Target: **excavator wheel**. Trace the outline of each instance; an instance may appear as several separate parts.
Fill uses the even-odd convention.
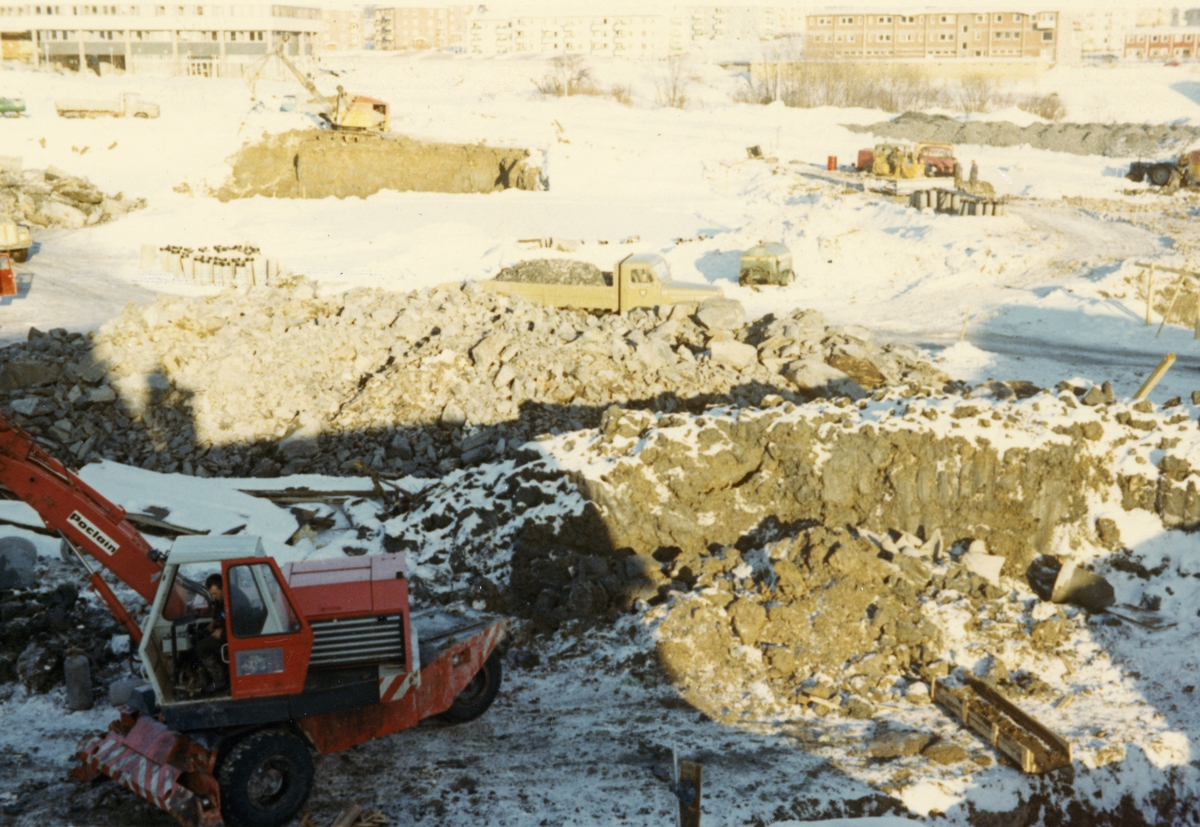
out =
[[[17,263],[23,263],[27,261],[29,253],[29,248],[23,248],[19,249],[11,250],[12,260]]]
[[[307,746],[301,738],[285,730],[271,729],[253,733],[235,745],[224,759],[218,772],[222,815],[227,827],[281,827],[291,821],[304,805],[312,789],[314,777],[313,762]]]
[[[1157,186],[1166,186],[1169,182],[1173,170],[1171,166],[1167,164],[1157,164],[1150,169],[1149,176],[1151,183]]]
[[[460,692],[449,709],[437,716],[441,720],[455,724],[468,722],[482,715],[490,706],[498,694],[502,678],[502,660],[498,650],[494,650],[468,685]]]

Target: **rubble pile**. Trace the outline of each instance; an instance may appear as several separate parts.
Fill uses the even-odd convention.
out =
[[[9,688],[4,687],[19,681],[28,692],[42,694],[64,683],[64,659],[71,654],[85,655],[91,663],[95,689],[102,687],[107,676],[104,667],[118,668],[120,657],[112,652],[111,642],[122,630],[103,605],[83,598],[75,585],[68,580],[52,586],[0,591],[0,699]]]
[[[72,176],[62,170],[52,166],[45,169],[21,169],[19,159],[8,159],[0,168],[0,216],[45,228],[60,227],[74,229],[112,221],[131,211],[145,206],[144,199],[128,199],[121,194],[107,195],[90,183],[87,178]]]
[[[565,259],[536,259],[522,262],[503,269],[495,277],[498,281],[576,285],[594,285],[603,286],[610,283],[599,268],[589,263]]]
[[[936,566],[930,542],[907,547],[904,554],[885,551],[864,536],[842,529],[815,527],[743,554],[731,546],[704,559],[694,570],[694,587],[655,611],[659,660],[682,695],[696,707],[716,718],[737,718],[742,711],[799,705],[820,716],[832,714],[855,718],[871,718],[878,703],[928,702],[930,682],[947,677],[956,665],[948,661],[942,631],[922,606],[961,602],[970,613],[992,617],[1004,613],[1009,593],[950,559],[943,548]]]
[[[931,115],[919,112],[907,112],[891,120],[868,125],[844,125],[849,131],[902,140],[992,146],[1019,146],[1027,144],[1035,148],[1085,155],[1100,155],[1108,157],[1148,157],[1158,154],[1178,154],[1200,138],[1200,130],[1187,125],[1034,123],[1021,128],[1012,122],[994,121],[961,121],[942,115]]]
[[[605,408],[615,403],[658,411],[699,410],[716,403],[755,406],[770,398],[795,402],[826,395],[865,396],[869,390],[898,385],[941,388],[947,378],[907,347],[875,344],[866,329],[828,327],[819,313],[804,311],[746,326],[740,304],[726,300],[611,316],[543,307],[466,284],[402,294],[366,289],[320,298],[309,285],[190,298],[164,297],[144,307],[131,306],[89,340],[63,331],[33,332],[29,341],[0,351],[0,403],[55,451],[80,463],[100,456],[155,470],[205,475],[269,476],[302,472],[361,473],[360,462],[383,474],[441,473],[507,454],[535,435],[597,426]]]

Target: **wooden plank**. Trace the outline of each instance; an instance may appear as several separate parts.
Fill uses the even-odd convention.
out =
[[[934,681],[933,699],[962,721],[965,726],[983,737],[1027,773],[1042,773],[1071,764],[1071,750],[1068,742],[1011,703],[991,686],[968,675],[965,689],[956,692]]]
[[[358,804],[351,805],[351,807],[339,814],[331,824],[330,827],[352,827],[358,820],[364,809]]]
[[[1151,263],[1143,262],[1135,262],[1135,266],[1142,268],[1151,268],[1156,271],[1168,272],[1174,274],[1184,276],[1190,276],[1200,278],[1200,273],[1193,271],[1189,271],[1176,268],[1167,267]]]
[[[344,490],[314,491],[306,488],[288,488],[284,489],[239,489],[240,492],[259,498],[266,499],[276,504],[287,505],[311,502],[320,502],[332,505],[341,504],[348,499],[357,498],[371,499],[376,496],[376,492],[373,488]]]
[[[170,537],[208,535],[210,530],[198,530],[173,524],[146,514],[132,513],[127,513],[126,518],[129,522],[150,533]]]

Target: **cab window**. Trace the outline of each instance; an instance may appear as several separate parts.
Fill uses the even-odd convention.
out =
[[[301,624],[285,595],[272,568],[268,564],[257,563],[234,566],[229,569],[229,589],[228,598],[230,626],[235,637],[243,638],[292,633],[301,630]]]

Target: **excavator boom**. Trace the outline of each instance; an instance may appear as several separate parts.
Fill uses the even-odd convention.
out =
[[[0,412],[0,486],[36,510],[47,528],[59,533],[77,549],[82,549],[133,589],[150,604],[154,599],[163,566],[159,554],[126,519],[124,509],[108,501],[47,452],[24,430]],[[141,635],[117,600],[98,575],[92,572],[91,582],[118,618],[128,626],[132,625],[131,634]]]

